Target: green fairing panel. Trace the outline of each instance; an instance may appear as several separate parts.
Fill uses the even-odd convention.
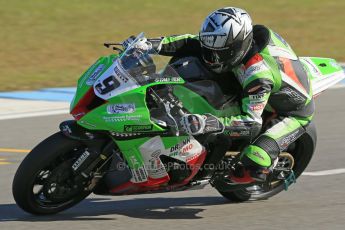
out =
[[[178,97],[181,102],[182,102],[184,107],[188,109],[190,113],[201,114],[210,113],[218,117],[231,116],[235,116],[241,114],[241,111],[238,105],[234,105],[226,108],[227,109],[221,110],[217,110],[214,108],[201,96],[187,88],[179,85],[174,87],[174,95]]]
[[[125,127],[129,127],[133,125],[146,125],[153,128],[147,128],[147,131],[161,131],[162,129],[158,126],[154,125],[150,120],[150,114],[145,102],[146,89],[144,86],[144,89],[136,90],[136,92],[127,93],[119,97],[115,97],[110,99],[104,104],[100,106],[88,113],[77,122],[86,128],[90,129],[103,130],[107,130],[120,133],[126,132]],[[135,111],[130,113],[112,113],[110,109],[112,105],[122,105],[125,104],[131,104],[135,105]],[[88,125],[92,124],[93,126]]]
[[[150,120],[150,113],[147,107],[146,102],[146,94],[147,88],[155,85],[166,84],[183,84],[184,82],[182,78],[177,81],[168,81],[168,78],[157,79],[157,81],[126,92],[118,96],[111,98],[104,104],[91,111],[81,118],[77,123],[88,129],[97,130],[106,130],[120,133],[129,132],[142,132],[163,131],[165,130]],[[112,105],[118,105],[121,104],[131,104],[135,105],[134,111],[129,113],[113,113],[109,111]],[[163,79],[164,81],[160,81]]]
[[[331,74],[340,71],[342,71],[342,67],[333,59],[329,58],[325,58],[311,57],[310,59],[317,67],[322,74],[325,75]]]

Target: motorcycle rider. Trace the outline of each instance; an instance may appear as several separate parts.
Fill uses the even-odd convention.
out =
[[[233,182],[246,184],[257,181],[264,182],[280,152],[284,151],[287,147],[305,133],[305,127],[312,119],[314,111],[314,102],[312,96],[312,92],[307,73],[296,55],[287,42],[275,32],[262,25],[252,25],[252,21],[249,15],[245,10],[233,7],[226,7],[216,10],[207,16],[198,35],[192,35],[188,34],[163,37],[149,40],[160,55],[179,57],[188,56],[195,56],[200,58],[208,69],[214,73],[215,77],[222,75],[235,76],[242,88],[241,115],[218,118],[225,127],[225,134],[236,137],[247,137],[251,142],[242,150],[240,159],[241,163],[235,171],[231,173],[230,178]],[[188,134],[195,135],[206,133],[205,125],[212,116],[196,114],[186,114],[180,122]],[[263,123],[262,115],[264,111],[269,111],[276,115],[269,126],[262,133]]]

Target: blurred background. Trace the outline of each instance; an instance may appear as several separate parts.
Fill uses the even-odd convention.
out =
[[[331,57],[341,61],[345,61],[345,49],[344,42],[345,0],[320,1],[316,0],[229,0],[225,1],[221,0],[198,1],[194,0],[173,0],[169,1],[155,0],[132,0],[128,1],[118,0],[62,0],[56,1],[34,0],[0,0],[0,91],[31,89],[36,89],[44,87],[73,86],[82,73],[100,56],[110,54],[112,50],[102,47],[104,41],[122,41],[131,35],[135,35],[142,31],[149,37],[188,33],[197,34],[203,20],[212,11],[223,6],[236,6],[246,9],[250,14],[255,24],[265,24],[283,36],[300,56],[314,56]]]

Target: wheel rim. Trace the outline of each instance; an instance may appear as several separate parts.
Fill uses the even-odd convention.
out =
[[[81,155],[85,148],[79,147],[81,148],[75,148],[61,155],[56,158],[46,167],[38,171],[32,184],[31,195],[34,199],[33,199],[38,206],[45,208],[54,208],[67,205],[72,202],[73,202],[76,195],[84,191],[82,187],[78,187],[74,180],[72,169],[71,167],[74,161]]]

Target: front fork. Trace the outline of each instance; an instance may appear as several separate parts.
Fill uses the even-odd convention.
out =
[[[88,185],[88,190],[92,190],[107,170],[104,168],[107,164],[111,160],[113,155],[116,148],[116,145],[111,138],[102,132],[94,132],[86,129],[77,124],[77,122],[73,120],[68,120],[70,121],[65,121],[60,124],[60,130],[66,137],[77,140],[83,144],[85,148],[78,158],[74,161],[71,168],[76,176],[76,180],[81,181],[87,180],[91,182]]]

